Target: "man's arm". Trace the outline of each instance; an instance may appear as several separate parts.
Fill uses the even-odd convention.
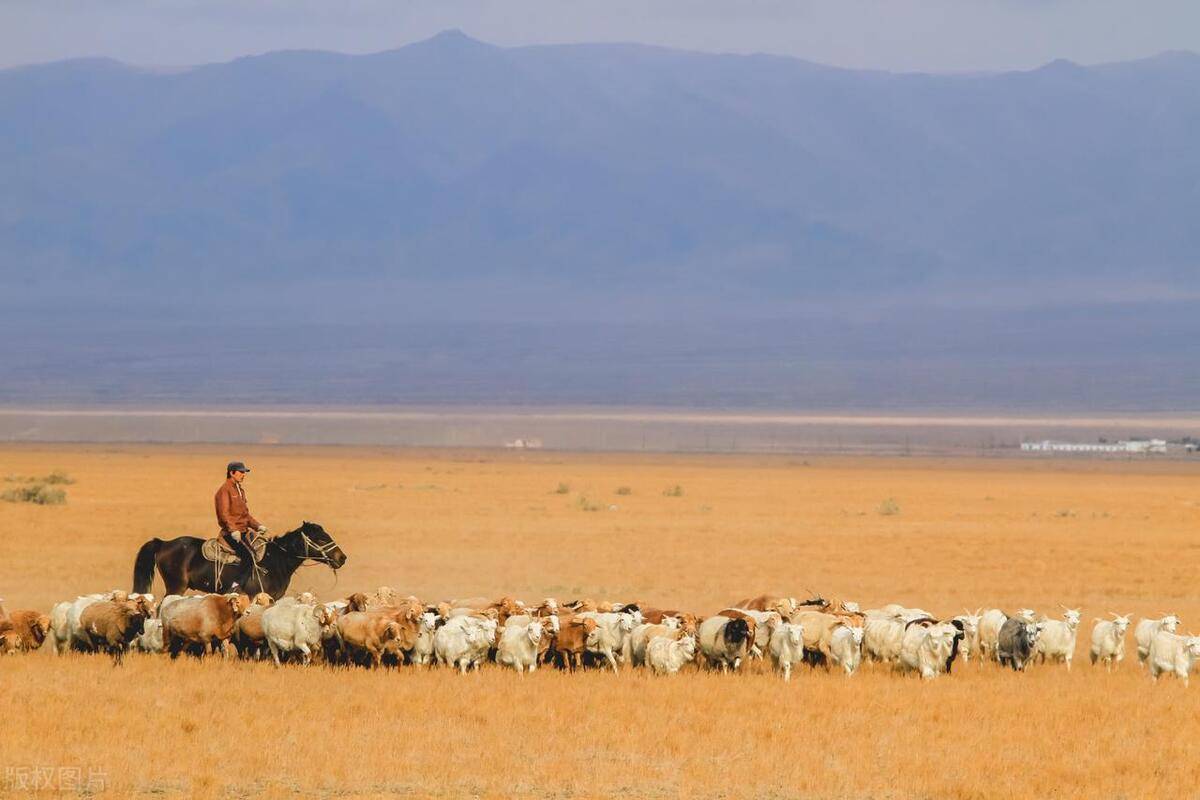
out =
[[[224,488],[216,494],[216,513],[219,524],[222,530],[232,531],[237,529],[230,522],[230,511],[231,502],[227,491]]]

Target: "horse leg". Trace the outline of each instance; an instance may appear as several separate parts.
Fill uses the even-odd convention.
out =
[[[181,595],[188,589],[188,580],[183,570],[178,574],[168,574],[167,570],[162,569],[160,564],[159,570],[159,574],[163,577],[165,589],[164,596],[169,595]]]

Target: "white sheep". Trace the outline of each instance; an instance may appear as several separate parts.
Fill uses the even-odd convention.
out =
[[[692,661],[695,656],[695,639],[690,636],[684,636],[678,639],[674,639],[664,636],[659,636],[652,639],[646,647],[646,660],[655,674],[675,674],[681,669],[683,665]]]
[[[802,663],[804,659],[804,650],[803,629],[800,624],[782,623],[774,628],[770,636],[768,648],[772,662],[776,670],[783,674],[784,681],[789,681],[793,665]]]
[[[543,627],[540,621],[534,620],[524,625],[506,626],[499,640],[496,658],[497,663],[503,666],[511,666],[520,674],[535,671],[538,662],[539,648],[543,634]]]

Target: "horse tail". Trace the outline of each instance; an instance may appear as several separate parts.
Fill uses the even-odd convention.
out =
[[[161,539],[153,538],[142,545],[136,557],[133,574],[133,593],[149,593],[153,579],[158,549],[162,543]]]

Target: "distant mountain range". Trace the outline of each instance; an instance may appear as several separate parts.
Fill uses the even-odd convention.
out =
[[[285,51],[174,72],[151,71],[104,60],[78,60],[0,71],[0,268],[21,302],[93,301],[150,298],[184,309],[202,297],[218,302],[240,292],[258,304],[276,295],[302,304],[334,294],[349,312],[366,291],[377,314],[425,295],[458,302],[465,313],[497,303],[572,308],[596,298],[656,305],[676,299],[750,305],[888,299],[943,291],[954,297],[1037,294],[1086,299],[1200,290],[1200,57],[1185,53],[1092,68],[1057,61],[1032,72],[966,75],[893,74],[835,69],[783,57],[707,55],[628,44],[498,48],[450,31],[421,43],[369,56]]]
[[[530,341],[555,339],[553,323],[686,321],[715,341],[726,324],[745,352],[761,355],[793,329],[814,330],[813,318],[923,317],[933,308],[944,328],[918,323],[920,358],[942,358],[941,341],[990,341],[989,321],[1002,314],[1036,362],[1038,309],[1070,309],[1072,345],[1091,355],[1089,341],[1124,341],[1130,312],[1113,328],[1104,309],[1131,302],[1151,329],[1200,293],[1200,55],[1173,52],[1142,61],[1086,67],[1060,61],[1029,72],[950,75],[902,74],[836,69],[789,58],[705,54],[631,45],[497,47],[449,31],[427,41],[374,55],[280,52],[177,71],[149,70],[98,58],[0,70],[0,314],[26,331],[67,318],[112,331],[113,320],[266,325],[529,321],[550,325]],[[1146,335],[1127,357],[1141,361],[1163,340],[1183,365],[1195,354],[1171,338],[1171,328]],[[618,348],[653,361],[656,335]],[[846,360],[878,350],[859,327]],[[38,367],[21,361],[27,380],[20,398],[36,398]],[[887,323],[887,346],[905,341],[907,327]],[[772,404],[802,399],[776,386]],[[123,347],[154,348],[151,332]],[[1054,364],[1073,363],[1060,347]],[[617,384],[639,386],[636,373]]]

